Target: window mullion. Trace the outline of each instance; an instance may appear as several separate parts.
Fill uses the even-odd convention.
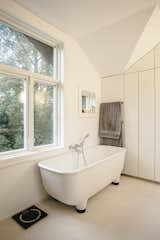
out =
[[[29,143],[28,144],[29,134],[29,125],[28,127],[29,121],[29,117],[28,119],[29,111],[29,101],[28,103],[29,97],[29,79],[27,78],[25,78],[24,93],[24,97],[25,95],[24,100],[25,98],[24,105],[24,148],[27,149],[28,149],[28,145]]]
[[[59,83],[57,86],[57,94],[56,105],[56,109],[57,113],[56,120],[57,125],[58,125],[56,130],[57,132],[57,144],[59,145],[63,145],[64,143],[64,121],[63,123],[64,115],[64,108],[63,110],[64,104],[64,94],[63,90],[64,73],[63,71],[64,67],[63,50],[63,46],[61,45],[60,44],[57,48],[57,56],[58,54],[57,61],[57,67],[56,65],[58,75],[56,76],[59,82]]]
[[[54,90],[54,94],[55,98],[53,107],[54,109],[53,116],[54,114],[53,119],[54,125],[53,132],[54,144],[57,145],[58,145],[58,138],[59,140],[58,133],[58,110],[57,112],[58,108],[58,100],[57,102],[58,98],[58,86],[56,86],[56,88]]]
[[[29,95],[28,104],[29,108],[28,121],[28,131],[29,133],[28,138],[28,149],[31,150],[33,149],[34,143],[34,81],[32,77],[30,77],[29,80]]]
[[[63,91],[63,87],[64,86],[61,85],[57,86],[57,91],[56,108],[57,114],[56,118],[57,126],[58,124],[56,131],[57,129],[57,145],[63,145],[64,143],[64,121],[63,123],[64,115],[64,111],[63,107],[64,101]]]

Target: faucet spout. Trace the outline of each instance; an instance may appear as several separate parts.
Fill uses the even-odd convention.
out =
[[[82,147],[85,141],[90,135],[88,132],[83,138],[80,143],[80,144]]]

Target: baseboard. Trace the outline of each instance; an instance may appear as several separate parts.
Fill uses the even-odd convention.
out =
[[[152,180],[140,177],[136,176],[134,176],[124,173],[122,173],[121,176],[125,176],[130,177],[132,178],[141,180],[154,183],[159,184],[160,184],[160,182],[155,180]]]

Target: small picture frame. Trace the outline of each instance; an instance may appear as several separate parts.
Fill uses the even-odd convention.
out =
[[[91,117],[95,116],[96,112],[96,96],[95,92],[87,91],[89,90],[84,90],[80,89],[79,92],[79,106],[80,116],[87,117]]]

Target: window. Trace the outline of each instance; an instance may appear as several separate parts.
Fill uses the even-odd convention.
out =
[[[55,137],[54,131],[55,133],[55,109],[56,93],[56,89],[54,86],[50,86],[45,84],[37,83],[35,83],[34,88],[34,144],[35,146],[51,144],[51,143],[55,142],[54,136]]]
[[[0,74],[0,152],[8,151],[11,150],[24,148],[24,95],[24,79],[17,78],[9,75],[4,74]]]
[[[0,153],[16,150],[29,150],[34,148],[60,144],[59,134],[60,124],[60,120],[58,114],[61,106],[60,99],[61,87],[60,80],[60,76],[56,76],[56,72],[60,75],[61,51],[59,47],[54,44],[50,46],[35,39],[19,31],[15,28],[0,21]]]
[[[53,71],[54,67],[53,58],[54,60],[53,53],[54,53],[53,48],[18,31],[8,25],[5,24],[1,22],[0,25],[0,63],[5,64],[24,69],[28,70],[32,72],[39,73],[51,76],[53,76]]]

